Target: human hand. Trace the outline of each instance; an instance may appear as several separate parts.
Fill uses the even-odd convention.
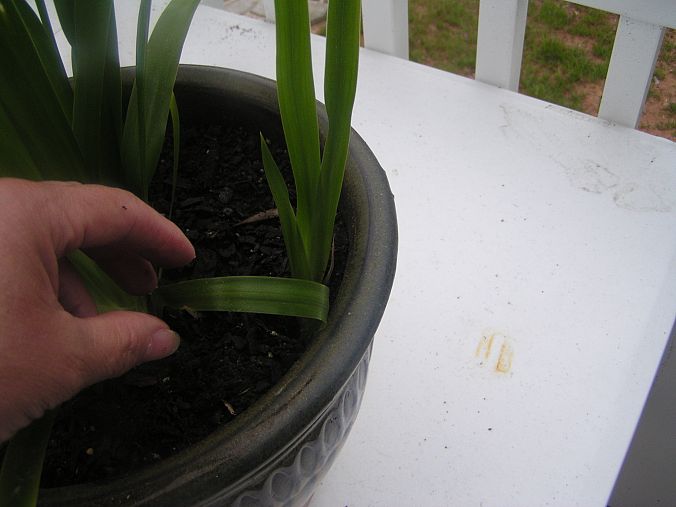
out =
[[[64,256],[80,248],[97,262],[124,290],[137,295],[147,294],[157,286],[157,278],[151,262],[167,267],[183,266],[195,257],[194,249],[178,228],[129,192],[101,186],[75,183],[47,182],[38,183],[0,177],[0,442],[9,438],[17,431],[89,385],[104,379],[119,376],[137,364],[162,358],[174,352],[179,344],[178,335],[159,319],[143,313],[118,311],[97,315],[94,303],[76,272]]]

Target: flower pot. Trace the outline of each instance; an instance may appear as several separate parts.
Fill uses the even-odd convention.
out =
[[[135,474],[108,482],[42,490],[40,506],[195,506],[306,505],[316,486],[328,470],[345,440],[357,415],[364,389],[374,334],[383,313],[393,280],[396,260],[397,231],[394,203],[385,174],[363,140],[353,131],[341,202],[341,213],[347,226],[350,246],[343,280],[330,312],[328,324],[319,332],[305,353],[277,385],[233,421],[215,432],[198,444]],[[274,81],[241,72],[213,67],[180,66],[175,89],[183,120],[198,119],[210,115],[226,115],[271,135],[282,136]],[[328,124],[320,106],[320,129],[325,132]],[[128,84],[132,74],[124,75]]]

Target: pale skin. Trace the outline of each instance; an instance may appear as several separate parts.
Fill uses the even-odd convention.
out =
[[[177,267],[194,260],[195,252],[191,244],[176,226],[130,193],[122,190],[95,185],[53,182],[38,183],[0,177],[0,442],[4,441],[48,410],[54,408],[87,386],[104,379],[119,376],[138,364],[166,357],[178,348],[180,339],[161,319],[143,313],[119,311],[97,315],[94,302],[65,256],[79,247],[92,258],[129,293],[141,295],[151,292],[158,284],[153,266]]]

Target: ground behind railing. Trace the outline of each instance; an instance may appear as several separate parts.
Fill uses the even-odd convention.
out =
[[[603,11],[560,0],[529,0],[519,92],[596,116],[598,112],[619,16]],[[408,0],[410,60],[469,77],[474,77],[478,26],[479,0]],[[638,129],[676,141],[676,30],[667,29]],[[236,12],[264,16],[263,0],[207,0],[209,5],[223,6]],[[313,0],[311,4],[319,14],[323,11],[322,2]],[[323,24],[320,20],[314,27],[315,33],[323,33]]]
[[[619,16],[598,10],[559,0],[530,0],[519,92],[594,115],[598,112]],[[479,0],[409,0],[410,52],[411,60],[473,78],[475,64]],[[676,141],[676,30],[667,29],[639,129]]]

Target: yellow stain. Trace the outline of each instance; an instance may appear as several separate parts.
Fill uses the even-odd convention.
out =
[[[513,350],[511,346],[506,342],[504,342],[501,347],[500,352],[496,366],[495,371],[501,373],[508,373],[511,369],[513,357]]]
[[[476,358],[483,355],[484,359],[488,359],[491,352],[494,339],[494,335],[486,336],[484,335],[480,340],[475,353]]]
[[[481,366],[486,363],[495,364],[495,371],[499,373],[506,373],[510,372],[512,366],[514,351],[507,336],[499,332],[485,333],[481,337],[475,351],[475,357],[481,359]],[[494,343],[500,343],[500,348],[496,363],[492,363],[495,361],[495,355],[491,358]]]

